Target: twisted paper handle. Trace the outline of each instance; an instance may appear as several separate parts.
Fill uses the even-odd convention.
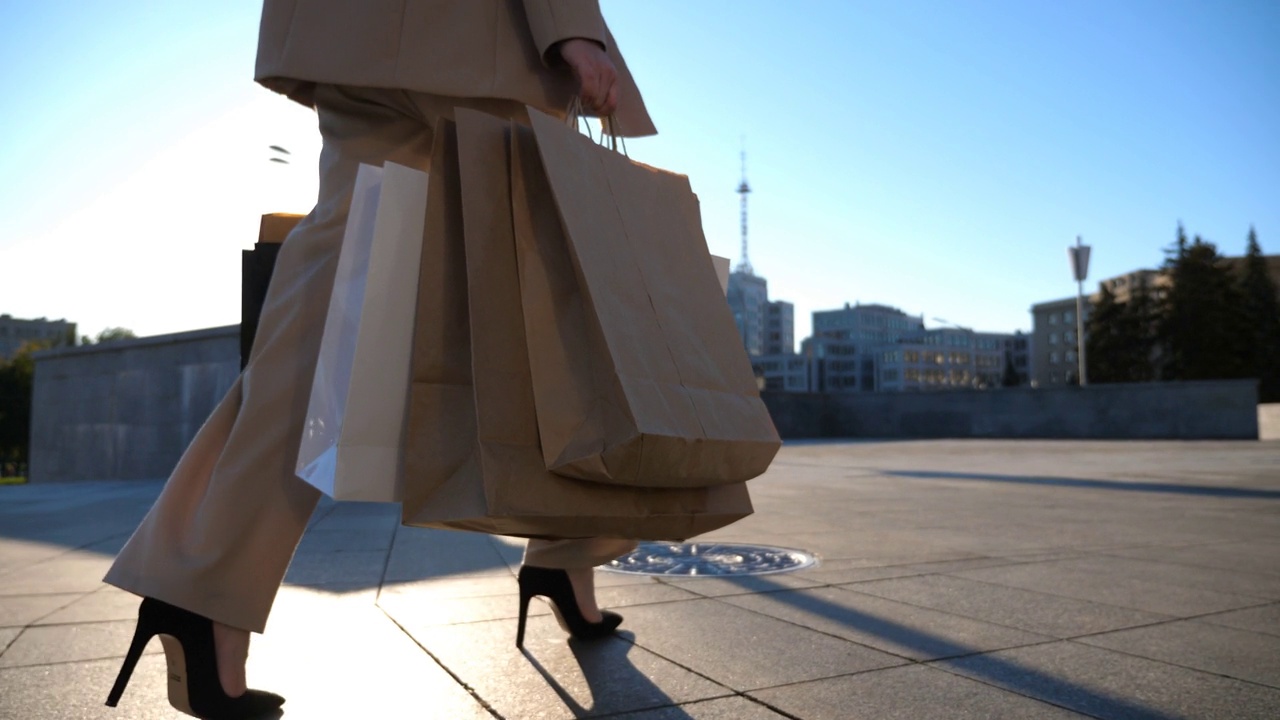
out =
[[[619,152],[619,146],[621,143],[621,152],[625,157],[629,157],[625,144],[625,139],[614,133],[617,127],[616,116],[612,113],[606,117],[601,119],[602,133],[601,137],[597,144],[607,147],[615,152]],[[581,120],[589,117],[584,111],[580,97],[574,95],[566,112],[566,123],[571,127],[578,128]],[[585,122],[586,133],[593,142],[597,141],[592,132],[590,122]],[[606,144],[606,135],[608,140]]]

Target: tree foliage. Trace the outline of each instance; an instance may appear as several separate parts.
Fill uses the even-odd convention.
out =
[[[1216,247],[1198,236],[1188,245],[1184,230],[1180,226],[1178,241],[1166,260],[1164,270],[1172,281],[1160,309],[1158,336],[1161,347],[1161,377],[1170,380],[1224,379],[1245,377],[1248,369],[1245,357],[1249,352],[1248,334],[1241,308],[1241,292]]]
[[[22,464],[26,462],[30,433],[31,405],[34,374],[34,362],[31,356],[35,351],[52,347],[52,342],[25,343],[9,360],[0,360],[0,463],[11,463]]]
[[[1270,276],[1255,231],[1251,226],[1247,241],[1247,248],[1240,280],[1241,313],[1246,329],[1247,349],[1242,359],[1246,376],[1258,378],[1260,382],[1259,393],[1261,402],[1280,402],[1280,302],[1275,284]]]

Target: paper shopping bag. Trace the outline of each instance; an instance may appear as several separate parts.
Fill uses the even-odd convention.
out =
[[[639,164],[594,143],[552,117],[530,110],[533,130],[517,136],[517,155],[527,143],[538,149],[514,176],[514,220],[522,271],[521,284],[541,443],[547,466],[559,474],[601,482],[647,487],[697,487],[744,481],[765,472],[781,443],[758,389],[701,230],[698,202],[686,178]]]
[[[428,174],[388,162],[384,168],[360,165],[320,348],[296,470],[299,477],[337,500],[399,501],[400,451],[406,412],[412,334],[428,182]]]
[[[601,536],[677,541],[721,527],[750,514],[751,503],[743,484],[693,489],[652,489],[615,486],[563,477],[547,471],[542,456],[532,389],[511,217],[509,123],[484,114],[459,109],[454,123],[442,120],[436,131],[421,269],[406,444],[403,520],[406,524],[531,537],[578,537]]]

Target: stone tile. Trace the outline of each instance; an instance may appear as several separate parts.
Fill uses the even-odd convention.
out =
[[[843,587],[862,593],[899,601],[1060,638],[1065,638],[1169,620],[1168,616],[981,582],[942,574],[854,583]]]
[[[85,595],[80,593],[66,593],[62,594],[0,596],[0,627],[23,627],[32,623],[73,603]]]
[[[730,697],[703,701],[676,706],[619,715],[610,715],[607,720],[785,720],[786,716],[781,715],[761,704],[743,696]]]
[[[590,642],[571,641],[550,618],[531,618],[523,653],[514,647],[516,621],[485,622],[439,627],[405,626],[411,635],[463,683],[472,689],[502,717],[553,719],[610,715],[662,707],[733,694],[729,690],[619,637]]]
[[[906,660],[716,600],[706,599],[633,608],[627,612],[624,628],[635,635],[638,644],[716,681],[740,691],[822,678],[903,664]]]
[[[1102,572],[1098,568],[1086,569],[1064,567],[1061,563],[1074,561],[1055,561],[954,572],[956,576],[1044,593],[1178,617],[1185,617],[1255,605],[1259,602],[1254,598],[1149,581],[1114,572]]]
[[[139,596],[109,586],[84,596],[60,609],[39,619],[35,624],[42,625],[113,621],[122,620],[136,620],[140,601]]]
[[[825,588],[729,598],[725,602],[914,660],[924,660],[962,655],[1046,641],[1046,636],[905,604],[840,588]]]
[[[499,595],[515,597],[519,591],[515,577],[508,575],[468,575],[460,577],[399,582],[395,581],[388,581],[383,584],[380,595],[384,598],[390,595],[414,596],[426,603],[436,598],[469,598]]]
[[[318,586],[329,584],[345,585],[354,583],[377,587],[383,576],[386,559],[386,553],[382,551],[358,551],[303,555],[294,556],[283,582],[297,585]]]
[[[132,639],[135,626],[135,621],[118,621],[114,622],[29,627],[14,640],[0,658],[0,667],[16,667],[124,657]],[[147,652],[162,652],[161,643],[154,638],[147,648]]]
[[[937,662],[937,667],[1105,720],[1167,720],[1171,718],[1273,718],[1280,703],[1280,691],[1253,684],[1187,669],[1068,641]]]
[[[757,691],[752,696],[795,717],[811,720],[916,720],[920,718],[946,717],[950,720],[1005,718],[1020,720],[1027,718],[1051,720],[1087,717],[1021,695],[925,666],[913,665]]]
[[[697,578],[665,577],[660,578],[661,583],[704,597],[723,597],[774,592],[802,588],[818,587],[822,585],[819,581],[794,573],[780,573],[771,575],[728,577],[701,577]]]
[[[19,627],[14,627],[10,628],[0,628],[0,657],[4,653],[13,642],[23,632],[23,628]]]
[[[400,531],[397,535],[388,560],[386,581],[400,582],[431,578],[456,577],[475,575],[509,575],[511,571],[507,562],[485,535],[477,533],[466,533],[441,530],[414,529],[409,532]]]
[[[0,596],[67,593],[85,593],[97,590],[103,586],[102,579],[110,565],[112,559],[100,556],[84,555],[79,556],[72,553],[65,553],[58,557],[10,572],[0,577]]]
[[[67,547],[50,543],[7,538],[0,545],[0,585],[7,573],[50,560],[66,553]],[[0,514],[0,518],[8,519],[7,514]]]
[[[1280,688],[1280,637],[1193,621],[1182,621],[1080,638],[1079,642],[1221,675]]]
[[[120,720],[191,720],[188,716],[172,708],[168,702],[165,659],[162,654],[151,654],[141,659],[117,708],[105,707],[104,702],[120,667],[120,659],[28,667],[0,669],[0,718],[19,720],[35,719]]]
[[[390,533],[372,532],[348,529],[342,530],[329,530],[317,528],[306,533],[301,540],[296,551],[297,554],[320,554],[332,552],[373,551],[387,551],[391,546],[392,538]]]
[[[1257,632],[1280,637],[1280,603],[1265,606],[1234,611],[1201,617],[1196,619],[1203,622]]]
[[[427,596],[410,593],[384,593],[378,598],[378,605],[399,622],[417,627],[447,625],[516,618],[518,614],[518,594],[458,597]],[[532,602],[530,606],[530,616],[549,614],[547,606],[541,602]]]
[[[373,605],[374,591],[368,590],[337,595],[309,589],[289,588],[278,597],[267,632],[254,638],[247,670],[251,685],[277,692],[287,698],[285,717],[312,718],[374,718],[437,717],[464,720],[492,720],[488,712],[382,611]]]
[[[1133,558],[1155,560],[1171,563],[1200,566],[1249,573],[1280,574],[1280,564],[1276,559],[1280,550],[1275,544],[1263,542],[1231,542],[1181,547],[1147,547],[1120,549],[1108,552],[1108,554]]]
[[[803,576],[828,585],[838,585],[868,580],[924,575],[961,570],[1009,565],[1019,562],[1011,559],[992,557],[968,557],[957,559],[922,562],[911,561],[897,564],[854,564],[849,561],[838,561],[820,566],[816,569],[803,571]]]
[[[1272,574],[1232,570],[1215,567],[1204,567],[1132,558],[1095,556],[1060,562],[1059,566],[1065,569],[1128,577],[1133,579],[1193,589],[1256,597],[1261,599],[1280,600],[1280,574]]]
[[[684,585],[672,585],[660,583],[650,583],[648,584],[624,585],[597,587],[596,592],[597,603],[600,607],[614,609],[642,605],[682,601],[699,598],[698,594],[692,592]]]

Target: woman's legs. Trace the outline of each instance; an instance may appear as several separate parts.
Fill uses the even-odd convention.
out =
[[[396,107],[403,93],[321,87],[316,92],[322,143],[318,204],[283,243],[271,282],[249,365],[190,445],[158,499],[108,573],[106,581],[134,593],[159,599],[234,628],[261,632],[285,571],[320,495],[293,473],[320,342],[358,164],[393,162],[424,169],[429,163],[433,127]]]

